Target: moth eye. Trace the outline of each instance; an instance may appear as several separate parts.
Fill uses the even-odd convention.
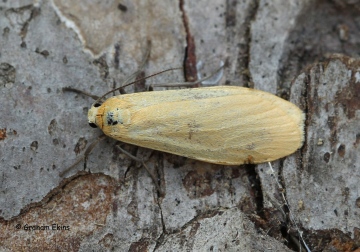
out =
[[[96,103],[92,106],[97,107],[101,106],[101,104],[100,103]]]
[[[97,128],[97,125],[95,123],[89,122],[89,125],[93,128]]]

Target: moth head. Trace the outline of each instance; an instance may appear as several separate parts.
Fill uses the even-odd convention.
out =
[[[91,127],[95,128],[99,127],[100,124],[101,126],[101,122],[99,120],[99,112],[100,104],[96,103],[92,105],[88,112],[88,122]]]

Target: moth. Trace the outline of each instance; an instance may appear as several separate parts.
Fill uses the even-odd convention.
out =
[[[256,164],[272,161],[291,154],[301,147],[304,140],[304,113],[295,105],[272,94],[263,91],[234,86],[217,86],[198,88],[134,93],[115,96],[109,98],[101,104],[97,103],[93,104],[88,113],[88,119],[90,126],[99,128],[108,136],[117,140],[135,145],[178,155],[215,164],[230,165],[238,165],[248,163]]]

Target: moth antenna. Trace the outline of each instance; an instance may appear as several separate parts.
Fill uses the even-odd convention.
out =
[[[200,84],[205,81],[210,79],[215,76],[218,72],[220,72],[219,76],[216,78],[216,82],[218,82],[222,77],[223,72],[222,71],[224,67],[225,66],[223,62],[221,62],[220,67],[216,69],[213,73],[208,76],[192,82],[181,82],[162,84],[154,84],[150,86],[153,87],[191,87],[197,85],[195,84]],[[208,85],[210,84],[205,84]],[[213,83],[212,81],[211,83]]]
[[[166,72],[182,69],[183,68],[170,68],[165,70],[164,70],[154,74],[152,74],[143,78],[141,78],[126,84],[121,86],[121,87],[116,88],[107,92],[102,96],[95,101],[94,104],[98,103],[106,96],[111,93],[119,90],[123,88],[134,84],[135,83],[148,79],[157,75],[159,75]]]

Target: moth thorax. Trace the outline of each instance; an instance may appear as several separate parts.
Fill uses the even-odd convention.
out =
[[[104,125],[110,126],[121,125],[129,122],[129,114],[128,110],[124,109],[117,108],[113,108],[113,109],[110,110],[110,109],[104,113],[105,118],[104,119]]]

